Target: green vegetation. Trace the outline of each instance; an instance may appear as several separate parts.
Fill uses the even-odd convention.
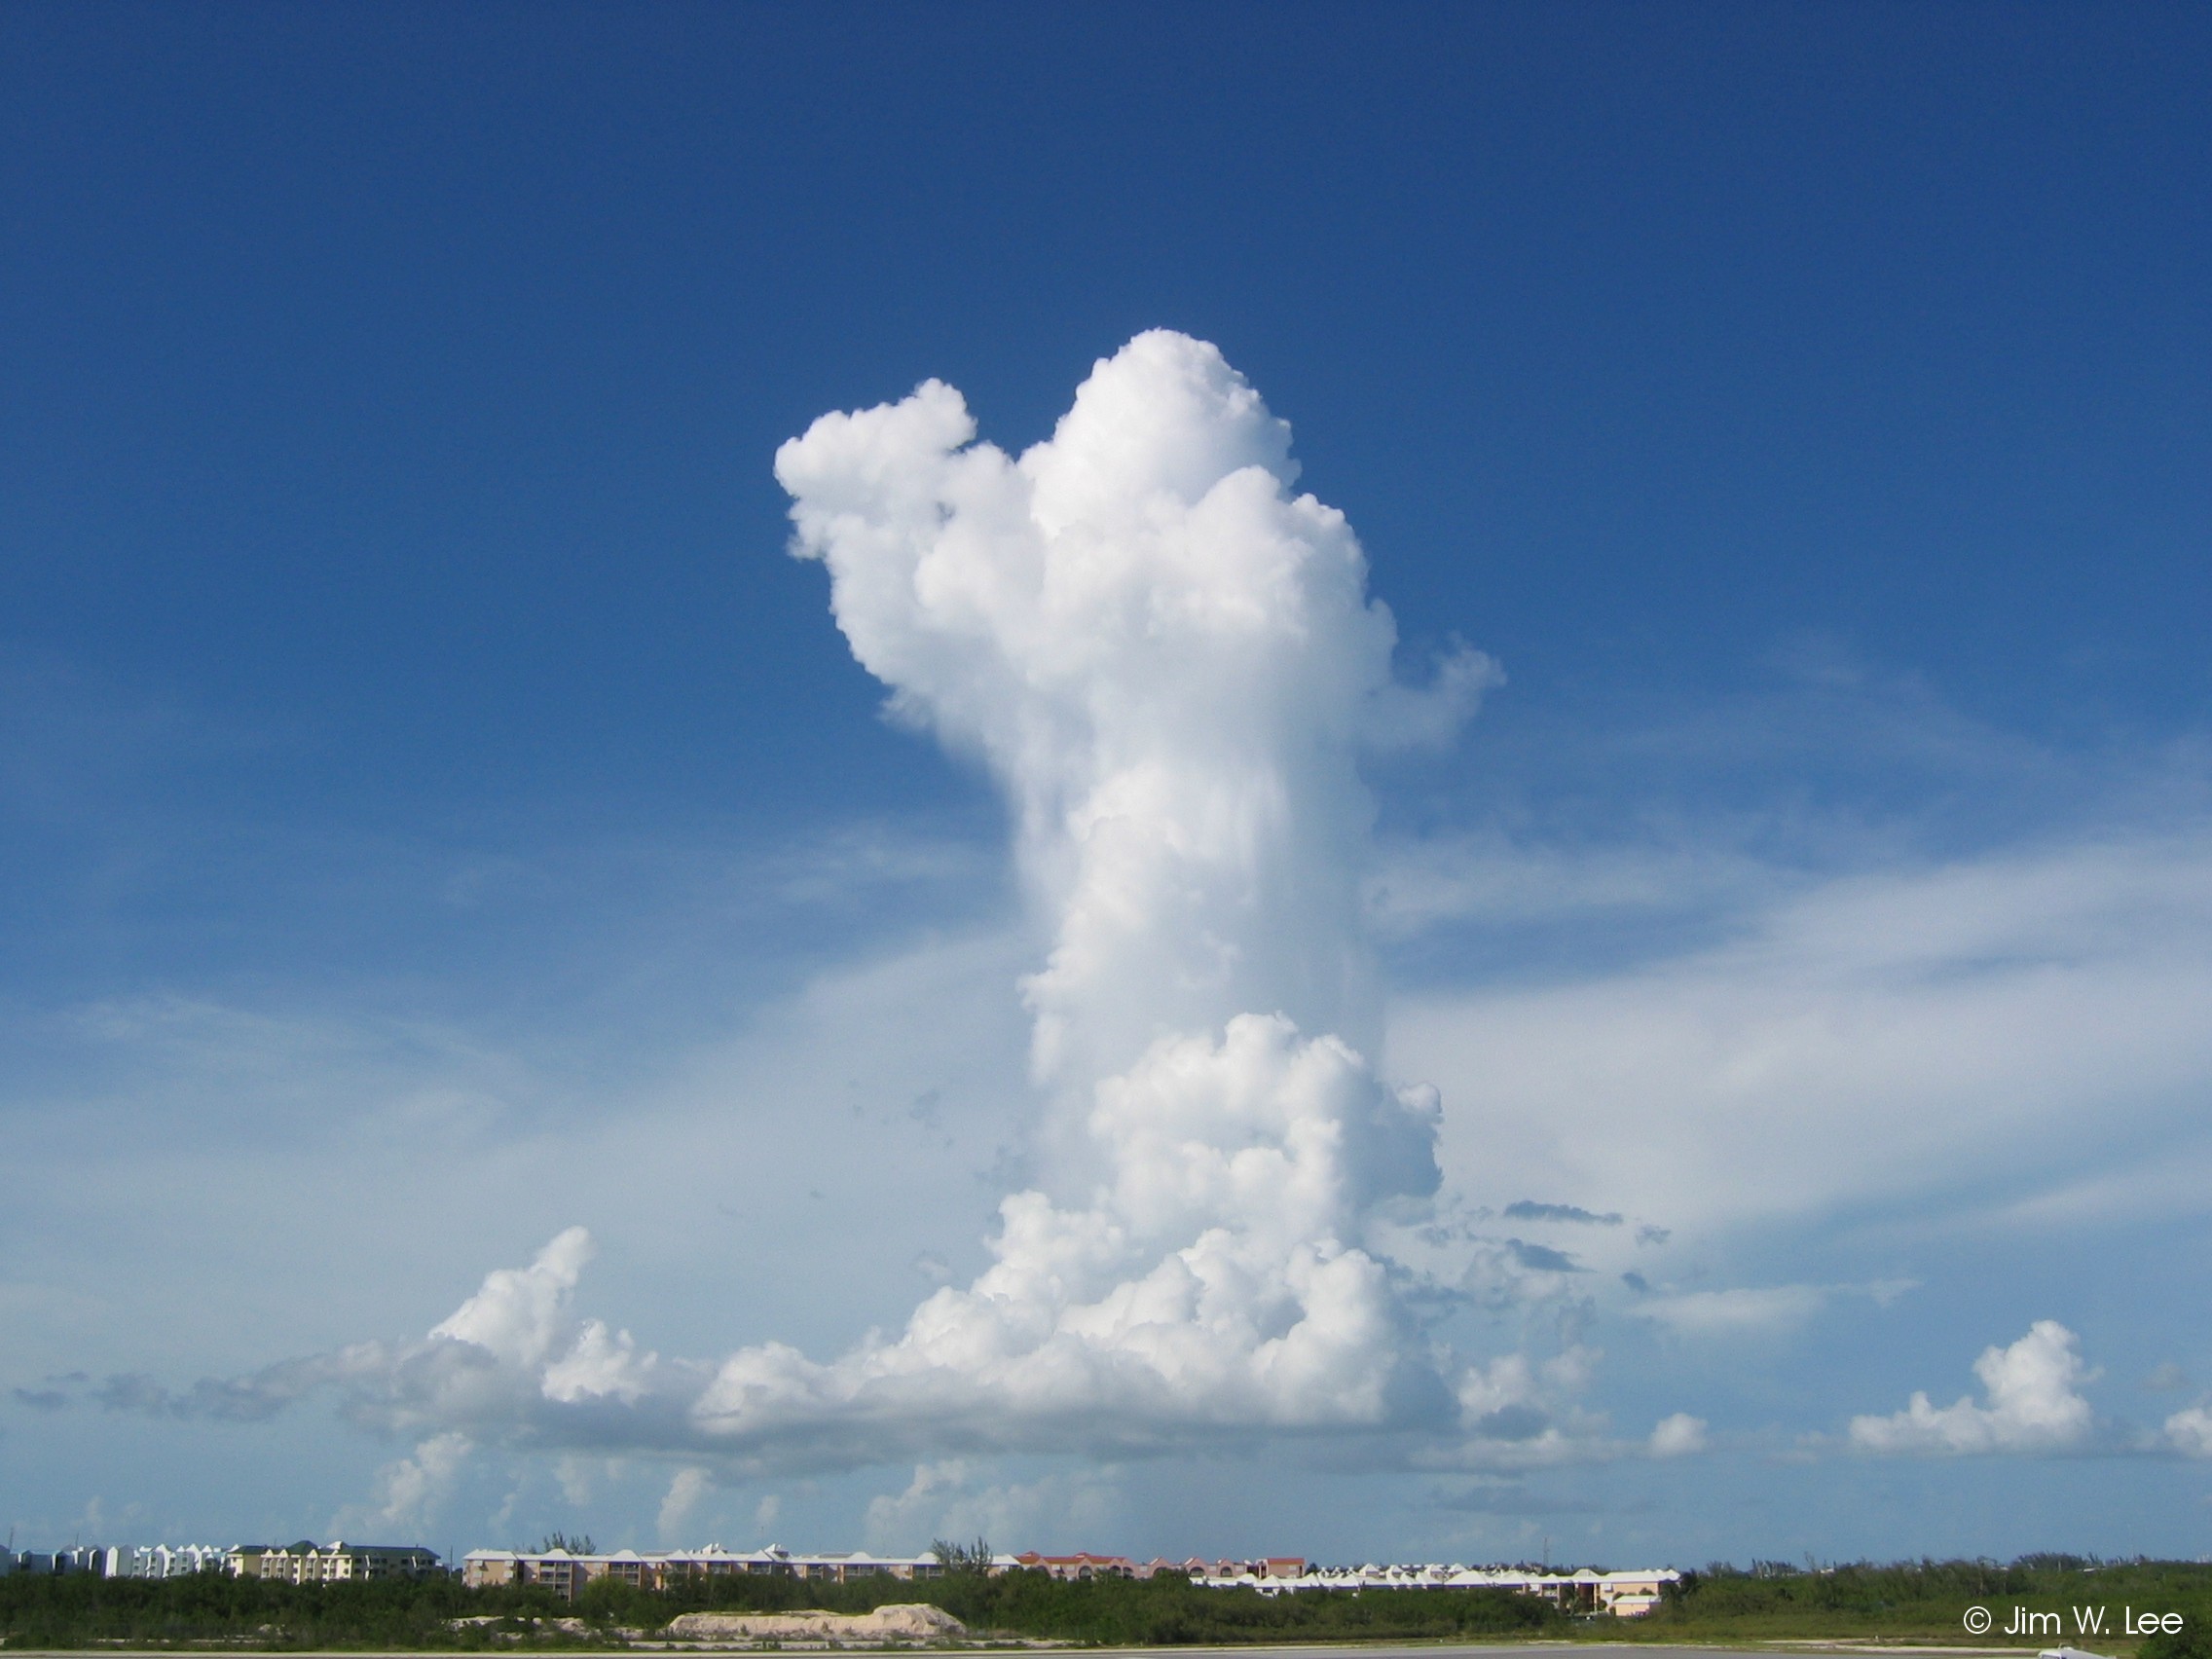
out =
[[[1567,1622],[1542,1602],[1502,1591],[1373,1592],[1362,1595],[1264,1596],[1253,1590],[1206,1590],[1171,1573],[1141,1582],[1109,1578],[1068,1584],[1032,1570],[991,1576],[980,1569],[988,1548],[953,1558],[944,1576],[918,1584],[882,1578],[840,1586],[770,1576],[696,1577],[663,1592],[641,1591],[606,1578],[596,1581],[561,1611],[583,1617],[597,1630],[654,1630],[682,1612],[700,1610],[784,1611],[807,1608],[862,1613],[887,1602],[930,1602],[960,1619],[971,1631],[1095,1644],[1170,1644],[1272,1641],[1489,1638],[1566,1633]]]
[[[74,1647],[121,1642],[160,1646],[212,1641],[270,1647],[360,1646],[427,1647],[464,1644],[445,1621],[478,1611],[473,1595],[451,1578],[296,1586],[212,1571],[167,1580],[105,1579],[84,1574],[54,1575],[18,1573],[0,1578],[0,1631],[9,1648]]]
[[[451,1578],[298,1587],[214,1573],[164,1581],[18,1575],[0,1579],[0,1631],[9,1649],[219,1643],[275,1649],[371,1647],[475,1650],[511,1646],[604,1646],[618,1641],[623,1630],[652,1633],[682,1612],[701,1610],[864,1612],[886,1602],[929,1601],[976,1631],[1098,1644],[1227,1643],[1255,1641],[1498,1638],[1565,1633],[1567,1623],[1544,1603],[1500,1591],[1399,1592],[1265,1597],[1254,1591],[1198,1589],[1179,1576],[1062,1584],[1038,1571],[987,1576],[967,1551],[943,1577],[919,1584],[884,1579],[840,1586],[773,1576],[694,1577],[660,1593],[603,1578],[587,1586],[572,1604],[537,1588],[466,1589]],[[581,1631],[563,1630],[552,1620],[581,1619]]]
[[[996,1577],[955,1571],[925,1586],[901,1585],[869,1598],[873,1601],[929,1599],[972,1629],[1107,1644],[1167,1644],[1269,1641],[1491,1638],[1565,1633],[1566,1623],[1548,1604],[1508,1592],[1488,1590],[1264,1596],[1251,1589],[1225,1590],[1195,1587],[1179,1575],[1162,1574],[1146,1581],[1108,1579],[1065,1584],[1039,1572],[1013,1572]]]
[[[2192,1616],[2181,1632],[2169,1634],[2162,1633],[2144,1640],[2136,1659],[2212,1659],[2212,1627]]]
[[[2212,1659],[2212,1566],[2039,1556],[2010,1563],[1962,1562],[1800,1567],[1771,1562],[1694,1572],[1644,1620],[1567,1620],[1543,1602],[1502,1591],[1380,1591],[1263,1596],[1252,1590],[1203,1590],[1168,1573],[1149,1581],[1058,1582],[1038,1571],[987,1575],[988,1545],[940,1545],[946,1574],[920,1584],[881,1579],[840,1586],[773,1576],[694,1577],[659,1593],[601,1578],[569,1603],[539,1588],[466,1589],[450,1577],[301,1587],[213,1573],[163,1582],[20,1574],[0,1578],[0,1633],[8,1649],[226,1644],[280,1650],[370,1647],[472,1651],[617,1645],[626,1632],[652,1633],[686,1610],[862,1612],[887,1602],[931,1601],[977,1632],[1096,1644],[1149,1645],[1574,1637],[1586,1641],[1743,1644],[1771,1641],[1894,1641],[2041,1649],[2066,1641],[2101,1653],[2148,1659]],[[2122,1632],[2123,1611],[2183,1614],[2183,1630],[2143,1639]],[[2013,1609],[2059,1616],[2060,1631],[2006,1638]],[[1975,1605],[1989,1609],[1995,1629],[1979,1640],[1968,1635],[1963,1616]],[[2102,1635],[2077,1630],[2075,1608],[2106,1609]]]
[[[982,1572],[987,1570],[993,1558],[993,1550],[987,1538],[979,1536],[971,1544],[965,1545],[943,1538],[934,1539],[930,1552],[940,1565],[953,1571]]]
[[[2067,1642],[2109,1655],[2141,1649],[2140,1659],[2212,1659],[2203,1634],[2212,1623],[2212,1565],[2147,1561],[2106,1562],[2081,1557],[2037,1554],[2004,1565],[1985,1561],[1843,1565],[1814,1568],[1761,1561],[1747,1570],[1721,1565],[1689,1574],[1652,1616],[1603,1632],[1608,1638],[1647,1641],[1745,1641],[1805,1640],[1916,1641],[1966,1645],[2017,1646],[2030,1652]],[[2127,1636],[2121,1624],[2127,1611],[2180,1612],[2187,1621],[2181,1634],[2154,1639]],[[2014,1611],[2058,1615],[2057,1631],[2045,1624],[2039,1634],[2006,1635]],[[1970,1636],[1965,1621],[1970,1607],[1987,1608],[1993,1625],[1987,1636]],[[2103,1630],[2094,1634],[2077,1628],[2076,1609],[2105,1609]]]

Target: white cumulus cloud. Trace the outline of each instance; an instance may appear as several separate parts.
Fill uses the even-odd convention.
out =
[[[829,566],[835,617],[860,662],[890,687],[894,711],[986,763],[1011,802],[1019,870],[1051,939],[1045,964],[1024,981],[1055,1188],[1009,1196],[982,1277],[928,1298],[901,1333],[823,1363],[772,1343],[730,1356],[693,1409],[702,1428],[732,1446],[813,1435],[950,1448],[1147,1439],[1194,1427],[1377,1425],[1444,1397],[1366,1229],[1371,1219],[1434,1191],[1435,1094],[1387,1086],[1365,1059],[1379,1034],[1377,989],[1361,940],[1359,887],[1373,809],[1355,768],[1362,743],[1424,736],[1467,711],[1490,670],[1460,650],[1425,694],[1393,683],[1391,616],[1365,593],[1365,560],[1342,514],[1293,491],[1288,429],[1210,345],[1155,331],[1097,365],[1051,438],[1015,458],[981,443],[960,394],[934,381],[899,404],[823,419],[778,453],[777,476],[793,497],[794,551]]]
[[[657,1517],[657,1530],[664,1542],[675,1542],[685,1534],[699,1513],[712,1485],[710,1470],[694,1465],[678,1469],[660,1505]]]
[[[2165,1440],[2171,1448],[2191,1456],[2212,1458],[2212,1412],[2200,1405],[2175,1413],[2166,1419],[2163,1427]]]
[[[333,1530],[344,1533],[363,1528],[398,1534],[419,1530],[430,1523],[451,1492],[473,1447],[467,1436],[451,1430],[428,1437],[417,1446],[412,1456],[384,1466],[378,1473],[373,1500],[365,1511],[344,1512],[334,1519]]]
[[[1038,1109],[1034,1185],[1004,1197],[980,1276],[936,1290],[897,1329],[824,1360],[770,1341],[706,1364],[664,1359],[571,1306],[593,1241],[581,1228],[561,1233],[526,1268],[500,1270],[422,1343],[364,1346],[229,1385],[258,1403],[335,1384],[356,1417],[387,1429],[442,1427],[544,1444],[708,1453],[761,1467],[939,1459],[968,1452],[1160,1447],[1197,1434],[1453,1425],[1456,1359],[1432,1342],[1405,1290],[1423,1276],[1385,1253],[1437,1190],[1438,1095],[1384,1079],[1372,1062],[1382,1025],[1361,900],[1374,809],[1357,768],[1363,750],[1437,740],[1470,713],[1494,666],[1455,644],[1422,688],[1393,679],[1393,618],[1366,590],[1365,557],[1342,514],[1294,489],[1288,428],[1209,344],[1154,331],[1095,366],[1051,436],[1015,458],[981,442],[959,392],[933,381],[897,404],[823,418],[777,453],[776,475],[793,497],[793,553],[828,567],[835,622],[899,717],[986,766],[1010,804],[1015,859],[1044,956],[1022,980]],[[1540,1439],[1527,1406],[1489,1424],[1516,1446]]]
[[[1924,1391],[1915,1391],[1904,1410],[1888,1416],[1862,1416],[1852,1419],[1849,1438],[1856,1447],[1878,1454],[1959,1455],[2061,1451],[2085,1444],[2094,1429],[2094,1412],[2078,1387],[2097,1375],[2081,1360],[2075,1334],[2054,1320],[2041,1320],[2009,1347],[1989,1346],[1973,1365],[1986,1393],[1983,1403],[1966,1395],[1948,1407],[1935,1408]]]
[[[628,1331],[613,1331],[599,1319],[578,1319],[571,1310],[573,1292],[596,1247],[587,1230],[571,1226],[547,1242],[528,1268],[495,1270],[478,1291],[430,1332],[430,1342],[407,1356],[423,1373],[440,1372],[439,1386],[457,1393],[502,1392],[521,1377],[546,1401],[572,1406],[608,1401],[635,1404],[653,1387],[659,1361],[654,1353],[640,1354]],[[459,1352],[468,1357],[439,1365],[438,1358]],[[470,1362],[481,1357],[494,1362],[488,1367]]]

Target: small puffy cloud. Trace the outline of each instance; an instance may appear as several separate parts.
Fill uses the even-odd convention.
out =
[[[2167,1418],[2163,1426],[2165,1442],[2173,1449],[2193,1457],[2212,1457],[2212,1412],[2201,1406],[2185,1409]]]
[[[108,1377],[86,1396],[106,1410],[164,1418],[262,1420],[312,1395],[335,1396],[345,1417],[379,1433],[422,1434],[431,1461],[416,1467],[432,1476],[470,1442],[502,1442],[589,1448],[679,1448],[692,1438],[680,1425],[711,1370],[639,1353],[630,1335],[575,1314],[571,1304],[583,1266],[593,1252],[590,1235],[579,1227],[557,1235],[526,1268],[495,1270],[471,1298],[423,1339],[366,1343],[268,1366],[247,1376],[203,1380],[178,1392],[135,1373]],[[395,1465],[394,1479],[416,1478]]]
[[[1460,1376],[1456,1389],[1461,1421],[1470,1425],[1496,1418],[1502,1414],[1530,1406],[1538,1397],[1541,1390],[1538,1376],[1528,1355],[1516,1352],[1497,1357],[1487,1366],[1469,1366]]]
[[[1418,1454],[1416,1461],[1430,1467],[1490,1470],[1506,1470],[1612,1459],[1635,1451],[1606,1435],[1604,1418],[1584,1408],[1577,1397],[1589,1386],[1600,1353],[1576,1343],[1539,1365],[1524,1352],[1512,1352],[1461,1371],[1455,1389],[1463,1438]]]
[[[2094,1429],[2094,1412],[2078,1388],[2097,1375],[2083,1364],[2074,1333],[2054,1320],[2041,1320],[2009,1347],[1989,1346],[1973,1365],[1986,1393],[1981,1403],[1967,1395],[1946,1408],[1935,1408],[1924,1391],[1915,1391],[1905,1409],[1890,1416],[1857,1416],[1850,1423],[1850,1442],[1860,1450],[1886,1455],[1969,1455],[2065,1451],[2086,1444]]]
[[[694,1522],[712,1486],[711,1472],[700,1466],[687,1466],[677,1470],[659,1507],[657,1519],[657,1530],[664,1543],[673,1543],[684,1534]]]
[[[1708,1424],[1702,1419],[1684,1413],[1675,1413],[1655,1425],[1648,1442],[1650,1456],[1661,1458],[1674,1457],[1699,1454],[1707,1449]]]
[[[614,1335],[596,1319],[572,1327],[566,1313],[582,1271],[596,1250],[589,1232],[571,1226],[546,1244],[527,1269],[493,1271],[475,1295],[430,1332],[431,1336],[474,1345],[505,1365],[528,1370],[542,1368],[546,1397],[570,1403],[588,1396],[612,1396],[633,1401],[644,1392],[654,1361],[650,1355],[640,1358],[627,1332]]]
[[[364,1529],[378,1533],[407,1535],[427,1528],[451,1492],[473,1447],[467,1436],[449,1430],[422,1441],[411,1456],[387,1464],[378,1471],[373,1496],[365,1508],[342,1511],[332,1519],[332,1530],[346,1535]]]

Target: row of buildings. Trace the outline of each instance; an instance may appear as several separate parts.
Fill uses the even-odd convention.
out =
[[[427,1575],[440,1569],[440,1559],[434,1552],[416,1546],[360,1545],[338,1541],[324,1546],[305,1539],[290,1545],[81,1547],[48,1553],[0,1550],[0,1573],[82,1573],[112,1578],[166,1578],[212,1570],[295,1583],[321,1583]]]
[[[1042,1571],[1061,1580],[1144,1579],[1169,1572],[1209,1588],[1250,1588],[1269,1596],[1312,1591],[1494,1589],[1540,1597],[1568,1612],[1631,1617],[1651,1611],[1680,1575],[1669,1568],[1600,1572],[1454,1565],[1321,1567],[1301,1557],[1150,1559],[1099,1554],[1047,1555],[1034,1551],[992,1556],[988,1572]],[[776,1546],[737,1553],[716,1545],[690,1551],[577,1553],[560,1547],[540,1551],[474,1550],[463,1557],[459,1573],[470,1587],[536,1586],[571,1599],[595,1579],[613,1579],[640,1589],[663,1589],[693,1576],[770,1575],[836,1585],[885,1579],[915,1583],[943,1576],[945,1566],[935,1556],[875,1556],[866,1552],[797,1553]],[[45,1554],[0,1550],[0,1572],[82,1572],[110,1577],[164,1578],[210,1569],[302,1585],[424,1576],[442,1570],[438,1555],[423,1547],[300,1542],[282,1545],[81,1548]]]
[[[760,1550],[734,1553],[716,1543],[699,1550],[644,1553],[626,1550],[606,1554],[582,1554],[557,1548],[543,1551],[474,1550],[463,1558],[461,1569],[463,1582],[473,1587],[534,1584],[570,1596],[597,1578],[614,1578],[638,1588],[662,1589],[690,1576],[780,1576],[819,1582],[845,1583],[874,1579],[922,1580],[942,1576],[946,1568],[936,1556],[879,1557],[864,1552],[802,1554],[772,1545]],[[1006,1570],[1018,1563],[1018,1557],[994,1557],[991,1571]]]
[[[716,1544],[698,1550],[644,1553],[575,1554],[562,1548],[536,1552],[477,1549],[462,1559],[461,1575],[470,1586],[538,1585],[571,1594],[596,1578],[612,1577],[641,1588],[664,1588],[688,1576],[766,1575],[840,1584],[878,1579],[920,1581],[941,1577],[947,1568],[936,1556],[876,1556],[866,1552],[796,1553],[778,1546],[737,1553]],[[1035,1569],[1068,1581],[1114,1577],[1143,1579],[1164,1570],[1184,1574],[1197,1581],[1281,1584],[1295,1579],[1308,1566],[1304,1558],[1269,1558],[1253,1561],[1157,1558],[1141,1564],[1126,1557],[1087,1554],[1051,1556],[1031,1552],[993,1555],[987,1568],[991,1574]]]
[[[418,1546],[353,1545],[340,1541],[321,1547],[307,1539],[288,1545],[240,1545],[227,1553],[227,1566],[234,1574],[295,1583],[324,1583],[429,1575],[439,1569],[440,1558],[433,1552]]]
[[[1146,1579],[1166,1571],[1210,1588],[1250,1588],[1269,1595],[1326,1590],[1496,1589],[1541,1597],[1567,1612],[1635,1617],[1654,1609],[1679,1574],[1670,1568],[1600,1572],[1588,1567],[1562,1573],[1520,1567],[1479,1567],[1456,1565],[1321,1567],[1301,1557],[1137,1561],[1124,1555],[1022,1553],[993,1555],[990,1573],[1037,1569],[1068,1582],[1112,1578]],[[776,1546],[741,1553],[712,1545],[700,1550],[644,1553],[579,1554],[561,1549],[534,1552],[477,1549],[462,1559],[461,1577],[471,1586],[535,1585],[570,1598],[595,1579],[613,1578],[638,1588],[660,1589],[693,1575],[774,1575],[839,1584],[880,1579],[915,1582],[942,1576],[946,1567],[934,1556],[877,1556],[863,1552],[801,1555]]]

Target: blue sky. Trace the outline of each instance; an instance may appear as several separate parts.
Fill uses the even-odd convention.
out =
[[[0,865],[1,1497],[24,1541],[381,1531],[462,1548],[585,1528],[604,1540],[915,1547],[942,1531],[1039,1545],[1465,1559],[1554,1553],[1587,1561],[2198,1548],[2211,1493],[2204,1106],[2212,1070],[2212,765],[2207,739],[2212,345],[2203,16],[2185,7],[903,8],[18,8],[0,16]],[[1003,1196],[1067,1182],[1019,992],[1053,938],[1001,805],[1019,781],[891,719],[793,535],[776,452],[827,412],[883,405],[939,377],[1009,453],[1046,439],[1095,364],[1149,328],[1208,340],[1294,429],[1298,484],[1349,519],[1410,685],[1462,641],[1503,670],[1450,742],[1359,756],[1374,831],[1327,868],[1359,891],[1379,1075],[1439,1088],[1438,1193],[1391,1255],[1454,1359],[1465,1422],[1320,1422],[1001,1445],[944,1425],[841,1455],[364,1395],[269,1369],[376,1342],[397,1356],[575,1224],[599,1251],[559,1309],[702,1366],[777,1341],[828,1361],[985,1271]],[[248,1421],[191,1393],[202,1379],[260,1379]]]

